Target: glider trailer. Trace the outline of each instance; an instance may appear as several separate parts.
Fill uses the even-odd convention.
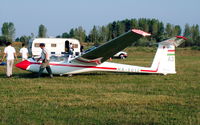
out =
[[[164,41],[158,43],[158,47],[152,64],[151,67],[145,67],[130,65],[107,62],[105,61],[107,60],[118,52],[124,49],[129,46],[135,41],[141,38],[142,37],[150,36],[150,34],[138,29],[133,29],[128,32],[127,32],[112,40],[100,46],[95,49],[83,54],[79,56],[69,60],[67,57],[59,56],[56,57],[52,56],[50,62],[50,64],[53,74],[64,75],[64,74],[68,74],[68,75],[94,71],[104,71],[117,72],[140,73],[150,73],[165,74],[163,75],[170,74],[174,74],[176,73],[175,66],[175,47],[179,46],[186,38],[182,36],[177,36]],[[23,61],[16,64],[16,67],[33,72],[38,72],[41,64],[41,62],[36,62],[36,59],[32,58],[28,58],[30,59]],[[47,73],[46,69],[43,73]]]
[[[46,48],[49,50],[51,55],[61,55],[66,54],[69,48],[69,44],[71,43],[73,47],[74,51],[73,50],[75,56],[76,55],[80,55],[80,43],[77,39],[65,38],[34,38],[36,39],[31,39],[28,44],[28,46],[29,54],[33,56],[31,57],[35,57],[40,56],[41,52],[41,48],[39,47],[40,43],[44,43]]]

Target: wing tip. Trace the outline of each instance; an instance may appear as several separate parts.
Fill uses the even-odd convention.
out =
[[[143,37],[150,36],[151,34],[141,30],[137,29],[132,29],[131,31],[140,35],[145,36]]]
[[[176,36],[176,38],[180,38],[186,40],[187,40],[187,38],[183,36]]]

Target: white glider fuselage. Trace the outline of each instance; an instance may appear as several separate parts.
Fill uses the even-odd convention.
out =
[[[89,65],[80,65],[75,63],[57,62],[50,62],[50,66],[53,74],[57,74],[61,75],[66,74],[75,74],[87,72],[98,71],[103,71],[118,72],[143,73],[149,73],[147,72],[156,73],[157,71],[157,69],[153,69],[145,67],[136,66],[132,65],[121,64],[109,62],[105,62],[100,64],[96,66],[92,66],[88,64]],[[16,65],[19,68],[32,72],[38,72],[41,64],[41,62],[37,62],[32,59],[33,58],[28,58],[30,59],[21,62]],[[46,69],[43,73],[47,73]]]
[[[56,60],[52,58],[49,63],[53,74],[61,74],[59,75],[68,74],[76,74],[85,72],[100,71],[120,72],[137,73],[149,73],[170,74],[174,74],[176,73],[175,68],[175,47],[179,46],[186,38],[181,36],[177,36],[167,40],[158,43],[158,48],[153,61],[151,67],[144,67],[131,65],[121,64],[109,62],[104,62],[107,60],[115,54],[128,46],[132,44],[133,40],[137,40],[142,37],[151,35],[141,30],[139,30],[134,29],[100,46],[95,49],[88,52],[80,56],[73,59],[69,59],[66,57],[62,58],[58,57],[54,57],[56,58]],[[33,72],[39,72],[39,67],[40,69],[41,62],[36,62],[34,58],[30,58],[27,60],[23,61],[16,64],[16,67]],[[47,73],[46,69],[43,73]]]

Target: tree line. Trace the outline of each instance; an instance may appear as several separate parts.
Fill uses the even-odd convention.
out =
[[[81,41],[82,42],[89,42],[98,44],[101,43],[106,42],[134,28],[143,30],[152,34],[152,36],[151,37],[143,38],[136,42],[134,46],[149,46],[168,38],[179,35],[181,35],[185,36],[189,39],[182,45],[186,47],[191,46],[200,46],[200,39],[199,26],[198,24],[194,25],[192,25],[186,24],[183,30],[180,25],[174,25],[169,23],[165,24],[157,19],[153,19],[141,18],[139,19],[127,19],[120,21],[114,21],[106,25],[102,26],[95,26],[95,24],[88,34],[86,32],[83,28],[82,26],[75,28],[70,29],[69,32],[65,32],[60,35],[55,36],[58,38],[75,38]],[[2,34],[0,37],[0,44],[2,45],[6,41],[13,41],[14,39],[15,31],[14,24],[11,22],[8,22],[4,23],[1,29],[2,30]],[[42,38],[47,37],[47,29],[42,23],[39,27],[37,36],[34,36],[34,33],[29,36],[22,36],[20,37],[15,39],[15,41],[27,42],[30,39],[36,37]]]
[[[27,44],[30,39],[35,38],[34,34],[32,32],[30,36],[24,36],[26,35],[19,37],[18,36],[15,40],[15,34],[16,30],[13,23],[11,22],[6,22],[4,23],[3,24],[1,30],[2,31],[2,35],[0,35],[0,45],[6,45],[6,42],[14,42],[12,41],[21,42]],[[41,38],[45,38],[48,37],[47,34],[47,29],[42,23],[39,27],[38,34],[39,35],[35,37]]]

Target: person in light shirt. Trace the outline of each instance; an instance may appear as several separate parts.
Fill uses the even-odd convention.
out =
[[[40,48],[42,49],[41,56],[41,57],[37,59],[37,62],[41,60],[42,62],[42,63],[39,70],[38,77],[39,79],[41,75],[45,68],[46,68],[46,69],[50,76],[50,78],[53,78],[53,76],[50,65],[49,66],[50,56],[49,51],[45,48],[45,44],[44,43],[40,43]]]
[[[4,50],[4,54],[2,60],[3,61],[6,56],[7,61],[6,70],[6,74],[8,78],[12,77],[13,66],[14,62],[14,58],[15,56],[17,62],[17,57],[16,52],[14,47],[12,47],[12,43],[11,42],[7,42],[6,45],[7,46]]]
[[[28,50],[25,46],[25,44],[22,44],[22,49],[21,47],[20,52],[22,57],[22,61],[26,60],[28,57]]]

